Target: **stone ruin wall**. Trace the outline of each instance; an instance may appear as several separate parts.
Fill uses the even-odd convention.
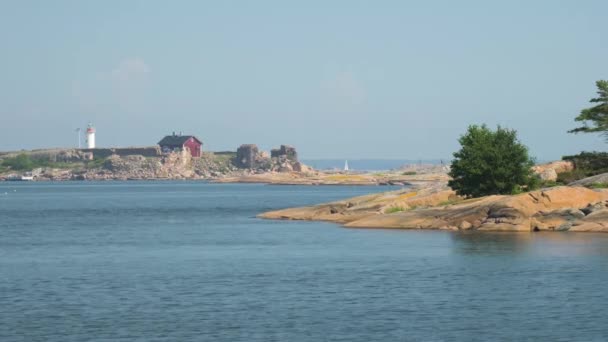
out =
[[[148,147],[137,147],[115,148],[105,148],[85,149],[81,149],[81,151],[86,152],[92,152],[95,158],[106,158],[112,155],[125,156],[136,155],[140,155],[146,157],[161,157],[161,150],[159,146],[150,146]]]
[[[281,145],[279,149],[272,149],[271,152],[271,158],[279,158],[284,157],[289,160],[293,162],[298,162],[298,157],[296,149],[292,146],[286,145]]]
[[[270,155],[266,152],[262,151],[254,144],[244,144],[238,148],[236,157],[234,162],[235,166],[245,169],[258,170],[285,172],[293,171],[302,172],[305,168],[298,160],[297,150],[292,146],[286,145],[282,145],[277,149],[272,149]]]
[[[259,150],[256,144],[242,144],[237,150],[235,162],[235,165],[240,168],[244,168],[253,169],[257,167],[256,160],[259,154]]]

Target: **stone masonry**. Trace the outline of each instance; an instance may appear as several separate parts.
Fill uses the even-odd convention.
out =
[[[237,153],[235,163],[237,167],[242,168],[254,169],[257,167],[256,162],[257,157],[259,152],[257,145],[253,144],[243,144],[237,149]]]
[[[271,152],[271,158],[280,158],[284,157],[289,160],[293,162],[297,162],[298,158],[296,150],[293,146],[285,145],[281,145],[279,149],[272,149]]]

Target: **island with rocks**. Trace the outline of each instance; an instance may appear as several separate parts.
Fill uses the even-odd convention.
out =
[[[460,196],[448,186],[448,182],[440,180],[417,183],[399,190],[373,194],[317,205],[294,208],[289,208],[262,213],[258,217],[265,219],[324,221],[338,223],[350,228],[427,229],[466,231],[509,231],[513,232],[538,231],[608,232],[608,172],[572,181],[567,185],[562,185],[563,180],[571,177],[584,167],[586,161],[575,158],[574,161],[558,161],[533,166],[533,174],[549,186],[533,191],[510,195],[492,195],[474,198],[467,198]]]
[[[484,144],[472,144],[473,148],[469,149],[465,146],[457,153],[449,171],[445,176],[450,179],[421,182],[399,190],[373,194],[312,206],[275,210],[261,214],[257,217],[267,219],[325,221],[338,223],[350,228],[418,229],[466,231],[499,231],[520,232],[541,231],[608,232],[608,153],[603,152],[583,153],[573,156],[566,156],[561,160],[534,166],[525,149],[520,149],[521,158],[496,158],[497,153],[507,155],[522,145],[514,139],[507,143],[499,129],[494,133],[487,128],[471,126],[469,134],[484,137]],[[493,134],[501,139],[492,140],[485,137]],[[461,141],[469,141],[468,136]]]
[[[499,231],[520,232],[541,231],[608,232],[608,152],[582,152],[577,155],[565,156],[559,161],[536,165],[528,152],[528,148],[518,140],[515,130],[498,127],[494,131],[485,125],[471,125],[459,140],[461,148],[453,154],[454,158],[447,173],[448,180],[439,180],[416,184],[401,190],[369,195],[306,207],[281,209],[260,214],[259,218],[295,220],[319,220],[339,223],[351,228],[433,229],[463,231]],[[575,120],[584,124],[574,129],[570,133],[608,133],[608,81],[597,81],[599,98],[592,99],[593,107],[584,109]]]
[[[218,152],[198,151],[194,153],[187,148],[165,149],[161,146],[114,148],[72,149],[47,149],[11,152],[0,152],[0,180],[9,180],[27,177],[37,181],[102,180],[161,180],[165,179],[218,180],[228,177],[245,177],[256,174],[293,173],[308,173],[313,171],[299,162],[294,147],[282,145],[272,157],[268,153],[256,151],[255,162],[248,162],[241,158],[243,151],[256,145],[243,145],[235,152]]]
[[[270,151],[260,150],[256,144],[243,144],[234,151],[224,151],[216,152],[197,150],[184,146],[172,144],[169,148],[161,143],[165,141],[183,141],[182,137],[195,139],[195,137],[176,135],[166,137],[156,146],[145,147],[65,149],[44,149],[28,151],[0,152],[0,181],[28,179],[36,181],[103,180],[203,180],[220,183],[259,183],[289,185],[402,185],[427,181],[447,180],[446,167],[434,165],[417,165],[402,169],[377,172],[330,170],[316,170],[299,161],[297,150],[291,145],[282,145]]]
[[[558,186],[516,195],[494,195],[480,198],[464,199],[456,195],[454,191],[440,184],[426,184],[400,190],[363,196],[307,207],[283,209],[259,214],[259,218],[291,220],[315,220],[339,223],[351,228],[383,228],[500,231],[585,231],[608,232],[608,190],[600,189],[590,189],[583,186]]]

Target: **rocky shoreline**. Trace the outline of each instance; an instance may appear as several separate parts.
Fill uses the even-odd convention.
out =
[[[418,186],[414,188],[364,196],[313,206],[270,211],[257,216],[266,219],[325,221],[338,223],[350,228],[432,229],[460,231],[499,231],[520,232],[543,231],[600,232],[608,232],[608,190],[594,190],[578,186],[560,186],[511,196],[499,195],[465,200],[460,198],[443,184],[435,183]]]
[[[212,181],[219,183],[259,183],[279,185],[350,185],[373,186],[402,186],[435,181],[447,181],[447,174],[444,172],[430,172],[413,175],[405,175],[400,171],[391,171],[380,174],[367,172],[368,173],[354,173],[311,171],[306,173],[298,172],[283,173],[269,172],[265,173],[223,177]]]
[[[236,152],[202,152],[200,156],[193,157],[187,149],[162,153],[159,147],[129,148],[79,149],[57,149],[11,152],[0,153],[0,180],[17,180],[24,178],[39,181],[104,180],[219,180],[229,177],[235,179],[261,174],[272,175],[276,173],[296,173],[309,174],[311,169],[297,161],[297,154],[294,147],[282,145],[280,149],[273,150],[273,155],[255,150],[255,162],[244,164],[239,158],[242,147]]]
[[[16,179],[24,175],[36,181],[70,181],[74,180],[87,181],[124,180],[202,180],[219,183],[258,183],[284,185],[395,185],[399,186],[428,181],[447,181],[447,169],[442,166],[427,165],[405,170],[397,170],[382,172],[344,172],[335,170],[323,171],[315,170],[299,162],[295,148],[285,145],[268,153],[264,151],[259,151],[255,144],[240,145],[236,152],[203,152],[200,157],[193,157],[186,151],[163,153],[156,147],[142,148],[123,148],[92,150],[61,149],[6,153],[0,155],[0,160],[20,156],[27,156],[28,162],[43,166],[26,169],[32,171],[14,171],[0,167],[0,181]]]

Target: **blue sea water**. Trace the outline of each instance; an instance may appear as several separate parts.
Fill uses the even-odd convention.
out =
[[[175,182],[73,182],[65,183],[0,183],[0,341],[607,341],[606,309],[608,305],[608,235],[577,233],[460,233],[456,232],[346,229],[330,223],[258,220],[254,215],[267,210],[316,203],[389,189],[385,187],[277,186]]]

